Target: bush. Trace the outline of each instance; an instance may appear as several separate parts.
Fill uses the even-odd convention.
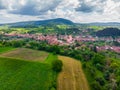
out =
[[[105,85],[105,81],[103,77],[97,77],[95,78],[97,82],[99,82],[100,85],[103,86]]]
[[[50,90],[56,90],[53,86]]]
[[[97,82],[95,81],[91,83],[92,90],[102,90],[100,84]]]
[[[95,65],[99,63],[99,64],[104,65],[105,63],[105,57],[104,56],[99,54],[95,54],[93,58],[92,57],[93,63],[93,65]]]
[[[102,64],[98,63],[97,62],[96,67],[97,69],[101,71],[103,71],[104,70],[104,66]]]
[[[83,62],[82,67],[82,68],[86,68],[87,67],[85,62],[84,64]]]
[[[58,60],[54,60],[52,64],[52,69],[56,72],[60,72],[62,69],[62,64],[63,66],[62,61]]]

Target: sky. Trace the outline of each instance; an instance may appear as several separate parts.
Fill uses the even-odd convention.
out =
[[[25,21],[42,20],[57,18],[63,18],[68,19],[76,23],[81,23],[98,22],[120,22],[120,0],[0,0],[0,23],[8,23]]]

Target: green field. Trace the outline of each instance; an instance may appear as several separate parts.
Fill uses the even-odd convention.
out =
[[[50,65],[52,64],[52,61],[57,60],[58,56],[57,58],[57,55],[51,54],[50,53],[44,62]]]
[[[0,57],[0,90],[52,90],[51,88],[55,87],[56,75],[54,71],[53,73],[53,71],[50,64],[51,64],[52,60],[53,57],[57,58],[57,56],[52,54],[47,53],[46,55],[48,55],[44,62],[35,62],[27,61],[23,59],[19,60],[21,59],[8,58],[7,56],[5,57]],[[38,52],[40,51],[33,50],[33,52]],[[11,52],[15,51],[13,50],[14,51],[9,51]],[[16,50],[18,50],[17,48]],[[25,50],[27,50],[26,48]],[[24,54],[23,56],[25,56]],[[53,84],[54,82],[54,86]],[[28,50],[29,52],[29,49]]]
[[[0,47],[0,54],[6,52],[10,51],[15,49],[16,48],[8,47]]]

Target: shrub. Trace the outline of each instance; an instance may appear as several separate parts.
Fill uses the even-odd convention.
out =
[[[95,81],[91,83],[92,90],[102,90],[100,84],[97,82]]]
[[[97,77],[95,78],[97,82],[100,82],[98,83],[102,86],[105,85],[105,81],[103,77]]]
[[[52,63],[52,69],[56,72],[60,72],[62,69],[62,64],[63,66],[62,61],[58,60],[54,60]]]
[[[86,68],[87,67],[85,62],[84,64],[83,62],[82,67],[82,68]]]
[[[95,54],[93,58],[92,57],[93,63],[94,65],[98,64],[98,63],[102,65],[106,64],[105,63],[105,58],[104,60],[105,57],[104,56],[99,54]]]
[[[98,63],[97,62],[96,67],[97,69],[101,71],[103,71],[104,70],[104,66],[102,64]]]

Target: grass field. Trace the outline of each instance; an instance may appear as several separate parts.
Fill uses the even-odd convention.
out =
[[[44,63],[48,63],[46,64],[52,65],[52,63],[55,59],[56,61],[58,57],[56,56],[58,55],[51,54],[51,52],[45,60]]]
[[[28,60],[33,61],[43,61],[48,57],[49,53],[43,51],[39,51],[30,49],[22,48],[18,48],[18,49],[10,51],[6,53],[1,54],[1,56],[13,58],[20,59]]]
[[[50,66],[46,64],[35,62],[30,62],[14,59],[4,58],[0,58],[0,90],[49,90],[49,89],[52,85],[53,79],[54,77],[53,72]]]
[[[58,56],[59,59],[62,60],[63,64],[63,69],[61,73],[59,74],[58,81],[58,85],[57,90],[89,90],[88,82],[87,81],[85,76],[82,70],[81,63],[78,61],[74,59],[68,57],[62,56]]]
[[[50,54],[46,52],[34,50],[29,49],[25,49],[21,48],[14,50],[10,49],[13,51],[6,52],[7,50],[7,48],[2,51],[6,53],[4,53],[0,54],[2,55],[0,58],[0,90],[54,90],[54,88],[56,81],[57,74],[52,70],[51,63],[53,59],[57,58],[57,56],[52,54]],[[34,59],[37,60],[43,61],[45,62],[31,62],[31,60],[33,61]],[[15,59],[18,58],[20,59]],[[27,60],[24,60],[25,59]]]
[[[15,49],[16,48],[8,47],[0,47],[0,54],[10,51]]]

